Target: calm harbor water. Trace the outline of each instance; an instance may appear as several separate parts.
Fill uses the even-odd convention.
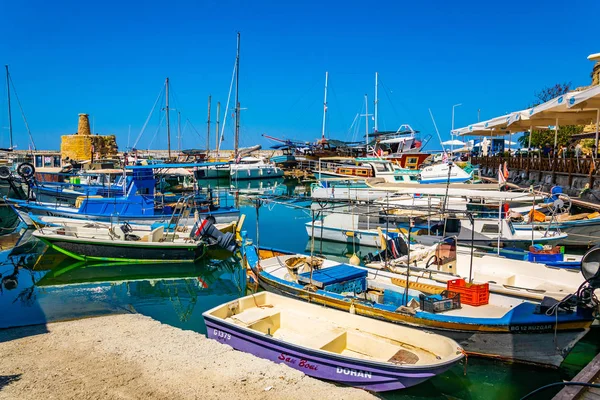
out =
[[[246,291],[245,273],[237,258],[194,265],[186,264],[123,265],[117,264],[87,265],[46,250],[26,233],[0,236],[0,328],[19,326],[118,313],[139,313],[180,328],[206,333],[201,313],[217,305],[244,295]],[[576,347],[559,370],[554,371],[470,357],[466,367],[462,363],[446,373],[418,386],[399,392],[386,393],[381,397],[390,399],[516,399],[543,385],[571,378],[600,351],[600,332],[595,328]],[[311,212],[301,208],[269,203],[262,204],[258,212],[260,227],[258,238],[256,229],[257,211],[254,203],[240,199],[241,209],[246,216],[244,228],[252,239],[261,245],[301,252],[311,251],[304,224],[311,221]],[[360,256],[371,250],[348,245],[315,242],[314,251],[344,261],[356,251]],[[243,189],[249,192],[275,185],[278,181],[267,183],[244,183]],[[275,190],[279,195],[291,194],[294,187],[277,186]],[[547,391],[536,398],[548,398],[557,391]],[[230,196],[222,202],[234,201]]]

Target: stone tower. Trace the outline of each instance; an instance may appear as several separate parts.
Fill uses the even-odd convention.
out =
[[[97,134],[92,136],[89,121],[88,114],[82,113],[79,116],[77,132],[71,135],[65,135],[61,136],[61,158],[65,164],[72,160],[79,162],[89,160],[97,160],[107,158],[116,157],[118,149],[115,135],[102,136]]]

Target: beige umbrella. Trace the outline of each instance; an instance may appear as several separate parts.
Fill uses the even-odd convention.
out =
[[[545,121],[554,119],[555,140],[554,144],[555,148],[557,144],[557,135],[559,123],[568,125],[577,124],[589,124],[592,120],[597,119],[598,113],[596,109],[588,109],[581,107],[568,106],[574,103],[578,97],[580,99],[585,91],[580,91],[570,92],[552,99],[538,106],[531,108],[529,112],[529,119],[533,122],[541,120]]]
[[[578,110],[578,112],[586,112],[588,113],[595,110],[596,113],[595,118],[596,127],[595,128],[596,132],[595,143],[596,148],[598,148],[598,142],[599,138],[598,135],[600,120],[600,85],[596,85],[588,89],[578,92],[569,99],[567,106],[569,110]]]

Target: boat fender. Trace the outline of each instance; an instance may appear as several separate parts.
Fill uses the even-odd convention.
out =
[[[33,177],[35,173],[35,168],[33,164],[29,163],[23,163],[18,166],[17,171],[17,172],[21,177],[25,179],[29,179]]]
[[[0,166],[0,179],[7,180],[11,177],[11,171],[9,167],[5,166]]]
[[[218,230],[214,225],[214,217],[208,217],[195,223],[190,235],[191,239],[197,240],[201,238],[212,239],[213,243],[226,250],[233,252],[238,247],[235,238],[235,234],[231,232],[224,233]]]

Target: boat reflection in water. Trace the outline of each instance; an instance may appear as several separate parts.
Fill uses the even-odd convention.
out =
[[[205,329],[202,318],[202,312],[224,302],[237,298],[245,293],[245,273],[236,258],[192,264],[187,263],[175,264],[135,264],[113,263],[93,264],[75,261],[65,256],[48,251],[41,255],[14,257],[0,267],[0,273],[12,278],[10,290],[3,290],[0,296],[0,305],[5,311],[0,314],[0,328],[44,323],[61,320],[122,313],[139,313],[178,327],[204,333]]]

